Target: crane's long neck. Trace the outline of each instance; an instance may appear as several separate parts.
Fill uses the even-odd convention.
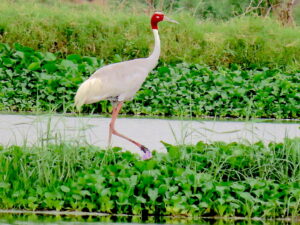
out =
[[[152,53],[148,58],[149,62],[150,62],[151,70],[157,65],[160,54],[160,40],[159,36],[158,29],[152,29],[153,31],[155,42],[155,44],[154,49]]]

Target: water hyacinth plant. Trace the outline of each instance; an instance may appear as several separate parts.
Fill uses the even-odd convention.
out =
[[[247,118],[251,117],[284,118],[299,118],[300,114],[299,96],[300,90],[299,84],[300,80],[300,71],[295,71],[290,73],[275,69],[266,68],[243,70],[237,65],[233,65],[229,68],[220,68],[214,70],[205,65],[181,63],[174,65],[160,64],[157,68],[147,79],[142,88],[135,97],[133,102],[129,102],[125,104],[122,112],[128,114],[175,116],[189,116],[240,117]],[[0,51],[0,110],[13,111],[46,111],[69,112],[73,111],[73,99],[79,84],[98,68],[104,65],[103,61],[93,57],[83,57],[79,55],[70,55],[63,59],[58,58],[55,54],[47,52],[43,53],[17,44],[12,48],[5,44],[0,44]],[[108,102],[103,101],[97,104],[86,106],[83,111],[90,112],[109,113],[112,109]]]
[[[282,143],[271,143],[267,145],[260,142],[250,145],[231,143],[227,144],[220,142],[209,144],[201,142],[193,146],[173,146],[165,143],[169,154],[155,153],[153,159],[146,161],[140,161],[139,157],[128,152],[123,152],[118,148],[104,151],[92,146],[85,146],[66,143],[27,147],[12,146],[0,148],[0,208],[5,209],[54,210],[77,210],[82,211],[142,215],[229,216],[263,217],[267,218],[282,217],[294,217],[300,214],[300,138],[295,139],[287,139]]]

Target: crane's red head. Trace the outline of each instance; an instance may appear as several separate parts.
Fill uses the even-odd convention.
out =
[[[162,13],[160,12],[156,12],[152,15],[151,22],[152,29],[156,29],[157,31],[158,27],[158,23],[165,20],[166,21],[172,22],[173,23],[177,23],[178,25],[178,22],[169,18]]]
[[[159,12],[156,12],[152,15],[151,22],[152,29],[158,29],[158,23],[164,20],[164,16],[165,17],[163,13]]]

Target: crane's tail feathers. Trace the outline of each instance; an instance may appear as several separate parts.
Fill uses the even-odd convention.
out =
[[[97,79],[88,79],[81,84],[75,96],[75,105],[78,111],[80,111],[83,104],[87,104],[95,102],[94,100],[93,102],[93,97],[96,97],[101,85],[101,80]]]

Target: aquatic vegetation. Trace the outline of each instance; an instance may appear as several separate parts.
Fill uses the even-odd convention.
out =
[[[141,90],[137,94],[133,102],[126,103],[122,112],[128,114],[158,115],[173,116],[190,116],[245,117],[299,118],[299,104],[300,98],[299,93],[300,71],[292,73],[285,73],[277,69],[266,69],[242,70],[236,66],[230,69],[220,68],[213,70],[206,66],[195,64],[180,63],[175,65],[161,65],[149,75]],[[64,59],[60,59],[54,54],[48,52],[44,53],[16,44],[14,49],[4,44],[0,44],[0,100],[0,110],[27,111],[49,111],[68,112],[73,111],[73,99],[79,84],[98,68],[104,65],[103,61],[93,57],[84,57],[77,55],[70,55]],[[84,112],[109,113],[112,107],[106,100],[97,104],[85,106]]]
[[[101,150],[92,146],[83,146],[67,143],[31,147],[21,146],[0,147],[0,209],[12,209],[10,208],[37,210],[74,210],[94,212],[121,213],[140,215],[167,215],[224,216],[269,217],[299,216],[300,209],[300,139],[287,139],[282,143],[272,143],[265,145],[259,142],[252,145],[234,143],[226,144],[222,142],[207,144],[201,142],[193,146],[173,146],[165,143],[169,154],[155,153],[153,159],[146,161],[140,161],[138,157],[128,152],[123,152],[118,148],[107,150]]]
[[[234,67],[230,69],[220,68],[213,70],[206,66],[194,64],[178,64],[175,66],[161,66],[151,75],[137,95],[134,102],[129,104],[128,111],[133,113],[140,112],[145,114],[160,115],[196,116],[237,117],[249,118],[254,117],[281,118],[299,118],[300,114],[300,105],[296,103],[300,101],[300,88],[298,84],[300,80],[300,71],[293,73],[285,73],[279,70],[266,68],[249,70],[242,70],[238,67]]]
[[[125,104],[122,112],[128,114],[145,115],[183,116],[188,117],[192,116],[239,117],[248,118],[253,117],[282,118],[299,118],[300,114],[299,96],[300,70],[289,73],[276,69],[267,68],[243,70],[238,65],[233,65],[229,68],[220,68],[214,70],[205,65],[181,63],[175,65],[160,64],[148,77],[142,88],[137,94],[133,101]],[[27,47],[17,44],[12,48],[5,44],[0,44],[0,110],[13,111],[46,111],[69,112],[73,111],[73,99],[79,84],[98,68],[104,65],[103,61],[94,57],[89,57],[72,54],[63,59],[59,58],[54,54],[49,52],[39,52]],[[109,113],[112,107],[106,100],[96,104],[84,106],[83,112]]]

